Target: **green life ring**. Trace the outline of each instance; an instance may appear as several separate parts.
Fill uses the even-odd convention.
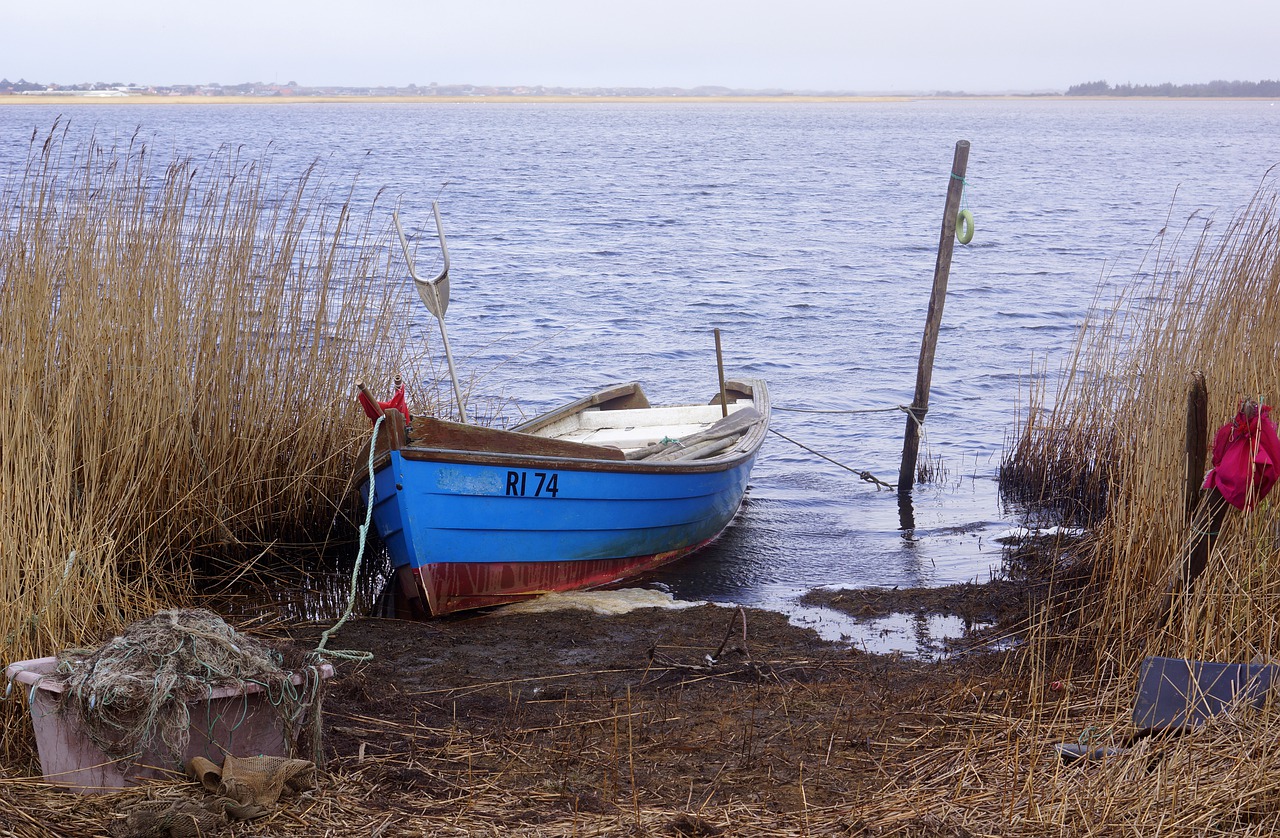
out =
[[[956,238],[961,244],[968,244],[972,240],[974,233],[974,221],[972,211],[965,209],[958,213],[955,232]]]

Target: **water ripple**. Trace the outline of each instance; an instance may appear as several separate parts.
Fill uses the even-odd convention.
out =
[[[984,534],[1000,525],[992,478],[1015,410],[1037,359],[1062,360],[1101,283],[1129,283],[1166,218],[1232,213],[1245,204],[1266,168],[1280,160],[1280,109],[1249,102],[1018,103],[974,101],[911,104],[686,106],[359,105],[0,108],[3,136],[28,136],[63,112],[77,133],[126,143],[138,127],[153,148],[202,155],[224,144],[272,152],[272,173],[287,178],[317,160],[339,181],[358,177],[355,201],[367,201],[384,184],[398,198],[411,235],[431,247],[430,202],[440,194],[454,270],[449,334],[466,372],[496,371],[479,382],[482,391],[518,399],[529,413],[614,380],[642,379],[655,401],[710,396],[717,384],[711,328],[721,327],[728,372],[765,377],[778,404],[859,409],[903,404],[911,398],[954,142],[972,140],[965,204],[976,216],[976,238],[954,253],[924,449],[955,475],[944,485],[916,490],[913,528],[904,531],[896,498],[776,437],[766,443],[738,524],[705,553],[663,572],[662,578],[680,597],[784,606],[800,588],[825,584],[924,585],[983,578],[1000,557]],[[905,422],[902,413],[843,415],[777,413],[775,427],[851,467],[895,480]],[[0,172],[15,171],[25,146],[0,144]],[[429,343],[434,327],[419,308],[410,309]]]

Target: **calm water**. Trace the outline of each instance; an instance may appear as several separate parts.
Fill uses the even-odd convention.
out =
[[[973,244],[956,248],[935,370],[924,453],[943,458],[945,484],[916,492],[913,530],[902,531],[897,498],[773,436],[756,467],[747,503],[735,527],[710,550],[657,576],[678,595],[784,608],[797,593],[820,584],[931,585],[986,578],[1001,556],[993,538],[1011,525],[993,484],[1001,449],[1034,364],[1062,362],[1099,281],[1130,282],[1157,232],[1197,212],[1223,220],[1242,208],[1280,154],[1280,108],[1270,102],[1109,102],[975,101],[818,105],[551,105],[24,106],[0,108],[0,172],[22,157],[33,129],[45,130],[60,112],[78,132],[126,138],[137,130],[161,153],[202,154],[225,143],[272,155],[274,172],[287,176],[318,159],[332,178],[399,196],[411,231],[431,234],[429,204],[439,193],[453,261],[450,338],[465,374],[480,373],[485,391],[515,398],[531,413],[613,381],[639,379],[655,401],[710,396],[717,385],[711,328],[722,328],[729,373],[765,378],[779,408],[866,410],[910,402],[954,143],[972,141],[965,203],[977,220]],[[842,462],[895,482],[905,419],[901,412],[854,414],[776,413],[774,428]],[[421,308],[407,311],[434,338]]]

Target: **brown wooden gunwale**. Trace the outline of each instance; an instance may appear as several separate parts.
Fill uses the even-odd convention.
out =
[[[508,466],[517,463],[524,467],[611,473],[655,474],[685,474],[712,473],[730,470],[755,456],[763,443],[771,416],[771,410],[767,390],[761,381],[734,381],[726,383],[733,392],[749,396],[761,418],[744,434],[743,447],[726,456],[691,462],[677,461],[656,462],[645,460],[613,460],[512,453],[471,451],[416,445],[408,442],[399,448],[401,455],[410,460],[493,466]],[[543,426],[570,413],[562,407],[517,427],[522,428]],[[618,388],[605,389],[572,403],[592,406],[591,399],[635,385],[622,385]],[[374,459],[375,472],[389,464],[389,452],[382,451]]]
[[[605,388],[539,415],[512,428],[513,432],[530,434],[559,420],[593,407],[599,407],[603,410],[645,408],[651,406],[639,383],[634,381]]]
[[[577,458],[462,451],[414,447],[400,448],[401,456],[409,460],[481,465],[508,466],[518,464],[524,468],[547,468],[553,470],[569,470],[611,473],[653,473],[676,474],[718,472],[728,470],[751,458],[757,453],[764,437],[761,433],[759,440],[748,449],[727,459],[686,462],[663,462],[581,459]],[[380,466],[375,459],[375,471]]]

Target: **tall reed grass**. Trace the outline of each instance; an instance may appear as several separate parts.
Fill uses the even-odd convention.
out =
[[[1274,711],[1232,713],[1182,737],[1147,739],[1099,764],[1066,767],[1048,749],[1056,741],[1124,746],[1131,733],[1137,669],[1144,656],[1163,655],[1203,660],[1280,662],[1280,496],[1273,496],[1249,513],[1231,510],[1202,576],[1182,595],[1184,566],[1204,521],[1186,522],[1188,397],[1194,371],[1203,371],[1209,390],[1209,433],[1233,417],[1241,398],[1280,402],[1280,192],[1269,178],[1248,205],[1222,227],[1194,215],[1182,229],[1163,230],[1149,257],[1149,281],[1134,280],[1113,306],[1101,307],[1086,325],[1052,400],[1042,389],[1034,392],[1016,444],[1005,462],[1002,477],[1027,498],[1047,499],[1057,511],[1091,527],[1071,559],[1093,569],[1084,594],[1057,599],[1032,616],[1022,661],[1026,688],[1019,706],[975,718],[968,742],[959,737],[910,787],[913,803],[971,829],[1001,824],[1023,834],[1273,834],[1280,826],[1276,776],[1280,718]]]
[[[389,281],[388,215],[373,198],[357,213],[352,188],[337,189],[316,166],[289,178],[273,175],[269,158],[249,159],[231,148],[200,158],[161,160],[138,139],[115,145],[73,140],[63,124],[43,136],[33,135],[25,167],[9,175],[0,190],[0,371],[10,393],[0,424],[0,652],[8,662],[77,644],[196,593],[200,566],[220,568],[229,581],[265,551],[351,538],[342,507],[352,499],[351,471],[370,427],[352,401],[354,380],[387,381],[399,371],[410,381],[419,357],[409,357],[401,266]]]
[[[1152,254],[1151,281],[1130,285],[1117,304],[1087,323],[1052,405],[1033,402],[1014,458],[1021,467],[1090,491],[1083,493],[1101,508],[1090,543],[1097,595],[1080,621],[1081,639],[1096,643],[1128,673],[1141,656],[1159,652],[1189,657],[1242,660],[1280,655],[1280,497],[1270,499],[1251,513],[1231,512],[1205,574],[1167,621],[1164,612],[1170,587],[1176,584],[1195,532],[1184,520],[1188,391],[1194,370],[1202,370],[1208,382],[1210,430],[1232,419],[1239,401],[1247,396],[1275,404],[1280,398],[1280,199],[1271,183],[1220,230],[1193,217],[1182,230],[1163,233]]]

